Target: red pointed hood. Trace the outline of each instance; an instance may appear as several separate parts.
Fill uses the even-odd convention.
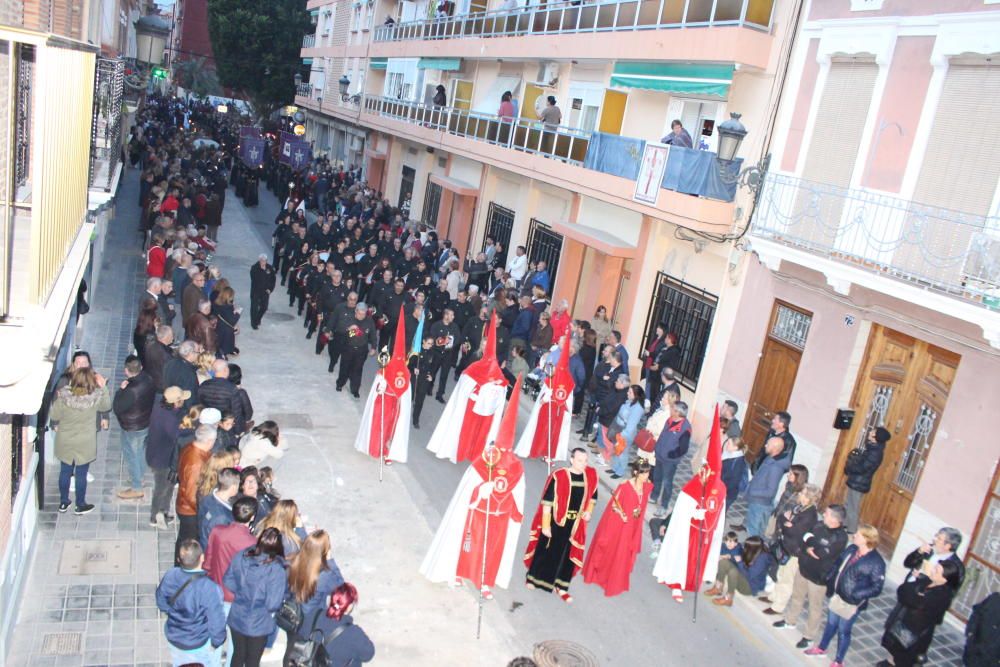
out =
[[[561,339],[559,343],[560,351],[560,355],[552,376],[548,381],[554,397],[558,401],[563,401],[572,396],[575,385],[571,374],[569,371],[569,360],[570,356],[569,345],[569,335],[565,334]]]
[[[401,304],[399,315],[397,322],[397,329],[394,341],[392,357],[395,360],[401,361],[405,364],[407,359],[406,350],[405,315],[404,306]]]
[[[489,463],[493,464],[492,478],[496,481],[500,477],[507,477],[507,482],[502,489],[497,489],[496,494],[502,494],[510,491],[523,473],[523,464],[513,451],[514,446],[522,383],[522,376],[519,374],[506,407],[496,439],[491,449],[488,443],[481,456],[477,457],[471,464],[485,480],[491,478]]]
[[[467,367],[463,374],[469,376],[478,384],[485,384],[490,382],[499,381],[505,386],[508,384],[499,365],[496,354],[496,327],[497,323],[495,310],[487,325],[485,347],[482,358],[474,362]]]

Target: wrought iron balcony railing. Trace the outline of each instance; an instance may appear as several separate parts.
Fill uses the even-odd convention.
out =
[[[304,35],[302,42],[302,48],[311,48],[315,46],[316,40],[316,33]]]
[[[121,155],[121,141],[122,109],[124,90],[125,63],[122,59],[97,59],[95,70],[94,98],[91,128],[91,145],[89,179],[89,187],[101,187],[106,192],[110,191],[115,171],[120,163]]]
[[[582,167],[593,132],[561,125],[546,128],[541,122],[520,118],[508,118],[451,107],[438,107],[416,102],[383,97],[365,96],[364,107],[366,112],[416,124],[484,142],[530,153],[538,154]]]
[[[564,2],[544,3],[529,0],[528,5],[511,10],[497,10],[398,23],[375,28],[374,42],[428,39],[459,39],[466,38],[564,34],[719,26],[741,26],[764,31],[770,31],[774,0],[648,0],[590,1],[573,0]]]
[[[296,83],[296,94],[302,96],[310,97],[313,91],[313,87],[312,83],[306,82],[301,83]]]
[[[1000,218],[974,215],[930,206],[891,196],[812,182],[784,174],[772,173],[767,176],[751,231],[751,236],[770,240],[855,266],[874,273],[996,308],[1000,292]]]

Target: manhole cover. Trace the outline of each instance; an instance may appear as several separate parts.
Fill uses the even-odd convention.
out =
[[[267,313],[265,316],[266,319],[281,322],[291,321],[297,318],[291,314],[275,312],[276,313]]]
[[[59,575],[110,575],[131,573],[131,540],[69,540],[64,543],[58,571]]]
[[[313,429],[313,423],[310,416],[305,413],[269,413],[268,419],[275,421],[281,429],[291,428],[298,429]]]
[[[46,633],[44,637],[41,651],[41,655],[46,656],[62,656],[75,655],[81,653],[81,633]]]
[[[539,667],[599,667],[598,659],[586,648],[578,644],[563,640],[547,640],[534,645],[533,658]]]

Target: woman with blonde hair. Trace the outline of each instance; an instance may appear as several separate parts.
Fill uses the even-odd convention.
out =
[[[54,423],[58,422],[55,446],[55,456],[61,462],[58,484],[60,495],[59,513],[67,512],[69,505],[70,479],[75,475],[76,515],[88,514],[95,506],[86,502],[87,474],[90,464],[96,459],[97,441],[97,431],[95,427],[99,413],[111,410],[112,404],[105,378],[88,366],[74,369],[68,384],[57,391],[49,414],[50,420]]]
[[[296,503],[289,499],[278,500],[272,510],[261,523],[257,524],[256,530],[258,534],[268,528],[276,528],[281,535],[286,558],[290,558],[300,550],[302,540],[307,537]]]
[[[216,488],[218,481],[219,473],[226,468],[235,468],[237,461],[237,457],[232,452],[226,451],[222,451],[211,456],[208,461],[202,469],[197,485],[196,498],[200,499],[209,495]]]
[[[312,613],[326,605],[329,596],[336,588],[344,583],[344,579],[331,554],[331,544],[329,535],[325,530],[319,529],[309,534],[301,543],[300,549],[288,568],[288,577],[289,591],[302,606],[303,617],[310,617]]]
[[[239,328],[238,324],[241,313],[241,309],[234,307],[235,291],[227,286],[218,291],[212,306],[212,314],[218,318],[218,324],[216,329],[218,349],[218,354],[222,359],[239,354],[235,344]]]
[[[203,351],[198,356],[196,364],[196,372],[199,385],[213,377],[211,370],[213,364],[217,357],[214,352]]]
[[[193,441],[195,431],[199,425],[199,419],[204,406],[197,404],[190,407],[187,412],[182,418],[178,427],[178,449],[182,448]]]

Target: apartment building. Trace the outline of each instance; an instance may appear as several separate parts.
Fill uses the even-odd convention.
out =
[[[742,226],[752,201],[736,182],[739,170],[761,160],[775,103],[776,79],[787,61],[788,28],[802,5],[794,0],[639,0],[535,3],[461,2],[441,5],[425,0],[309,0],[315,31],[303,40],[303,77],[295,103],[308,112],[307,133],[317,152],[349,165],[364,166],[367,179],[395,205],[408,205],[411,219],[424,222],[463,251],[478,252],[489,235],[510,251],[525,245],[530,259],[545,260],[554,277],[553,300],[568,299],[575,316],[590,318],[598,305],[606,306],[630,350],[638,351],[656,322],[664,321],[680,335],[685,386],[696,388],[720,293],[729,276],[732,246],[716,240]],[[679,118],[693,139],[694,149],[671,148],[662,180],[642,171],[643,195],[637,186],[645,148],[668,134],[672,120]],[[734,163],[717,160],[719,124],[738,112],[749,133]],[[552,95],[563,115],[558,127],[544,127],[537,118]],[[515,113],[501,117],[501,95],[511,91]],[[437,107],[432,100],[442,86],[446,103]]]
[[[861,518],[879,528],[894,579],[901,579],[903,556],[945,524],[962,530],[969,577],[952,610],[962,620],[975,602],[1000,588],[1000,478],[996,468],[1000,452],[991,423],[1000,389],[1000,126],[1000,6],[988,1],[825,0],[811,5],[796,39],[772,145],[773,159],[748,236],[741,243],[739,279],[724,286],[698,399],[701,411],[720,398],[733,398],[745,407],[744,432],[752,449],[760,448],[774,412],[789,410],[798,447],[795,460],[806,465],[831,501],[844,498],[843,466],[849,451],[863,443],[867,429],[882,425],[892,433],[883,462],[862,507]]]
[[[81,281],[96,289],[90,275],[100,253],[122,166],[119,158],[122,144],[124,55],[136,45],[132,23],[137,4],[126,0],[80,2],[73,0],[6,0],[0,3],[0,114],[5,128],[0,151],[0,336],[0,525],[0,657],[5,654],[35,542],[41,484],[54,479],[45,448],[46,416],[53,384],[69,361],[80,324]]]

